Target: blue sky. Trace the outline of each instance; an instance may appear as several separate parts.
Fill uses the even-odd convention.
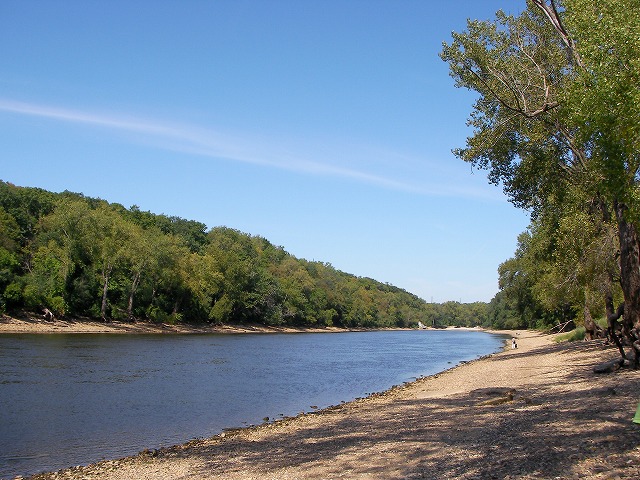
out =
[[[528,215],[509,204],[499,188],[488,184],[485,172],[475,170],[453,156],[450,149],[462,146],[470,132],[466,124],[475,96],[456,87],[438,53],[452,31],[464,30],[467,18],[490,19],[498,9],[518,14],[525,1],[342,0],[72,1],[63,2],[2,0],[0,10],[0,179],[22,186],[38,187],[57,192],[67,190],[151,211],[200,221],[211,227],[223,225],[266,238],[297,257],[326,262],[343,271],[399,286],[429,301],[489,301],[497,291],[497,266],[515,252],[517,236],[528,225]]]

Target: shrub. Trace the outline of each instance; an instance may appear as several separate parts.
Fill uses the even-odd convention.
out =
[[[557,342],[570,341],[568,342],[575,341],[579,341],[584,340],[586,334],[586,330],[583,325],[573,330],[572,331],[557,335],[554,337],[554,341]]]
[[[8,285],[5,289],[3,296],[5,302],[7,307],[13,307],[17,306],[21,304],[23,300],[23,287],[19,283],[13,282]]]
[[[160,308],[156,306],[148,306],[146,313],[149,319],[154,323],[169,323],[169,315]]]
[[[24,287],[23,295],[24,301],[25,306],[31,310],[39,308],[43,303],[43,297],[40,293],[38,288],[34,285],[29,284]]]
[[[66,303],[63,297],[59,296],[54,296],[47,299],[47,302],[51,310],[57,315],[62,316],[67,312],[68,308]]]

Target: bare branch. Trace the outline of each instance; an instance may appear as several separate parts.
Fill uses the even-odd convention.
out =
[[[466,65],[463,67],[478,80],[501,105],[513,112],[518,113],[528,118],[532,118],[558,107],[560,103],[556,101],[545,103],[540,107],[532,111],[528,111],[525,106],[521,106],[516,96],[515,106],[510,104],[507,100],[498,94],[489,84],[486,80],[473,69]],[[514,93],[513,87],[509,85],[495,72],[490,69],[489,72],[501,83],[513,93]]]
[[[554,27],[556,31],[561,37],[563,42],[567,48],[569,54],[579,67],[585,67],[573,39],[569,34],[563,24],[555,0],[550,0],[549,5],[546,0],[532,0],[532,3],[542,10]]]

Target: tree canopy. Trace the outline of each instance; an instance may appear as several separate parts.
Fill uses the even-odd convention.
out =
[[[453,42],[443,45],[441,56],[448,64],[456,85],[479,93],[468,123],[474,129],[464,148],[455,149],[455,155],[479,168],[488,170],[490,181],[501,186],[513,204],[530,212],[533,222],[525,237],[521,237],[515,257],[501,265],[501,291],[492,304],[516,309],[526,324],[535,321],[521,316],[532,315],[540,321],[545,314],[572,311],[583,313],[585,324],[589,323],[593,312],[603,313],[609,321],[609,333],[617,339],[619,333],[633,348],[636,365],[640,356],[640,250],[638,240],[639,207],[640,75],[640,4],[637,0],[528,0],[524,11],[518,17],[498,12],[494,21],[469,21],[465,32],[453,34]],[[623,305],[614,312],[613,301],[622,297]]]
[[[227,324],[254,323],[273,325],[361,327],[412,327],[418,324],[472,326],[485,323],[486,304],[429,304],[415,295],[391,285],[341,272],[329,264],[298,259],[265,239],[222,226],[208,229],[200,222],[141,211],[136,205],[130,208],[69,192],[56,194],[33,188],[18,187],[0,181],[0,311],[23,309],[39,312],[45,307],[60,316],[109,320]]]

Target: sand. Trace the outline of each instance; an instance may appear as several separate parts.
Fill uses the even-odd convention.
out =
[[[6,333],[17,334],[21,333],[38,334],[93,334],[98,333],[121,334],[193,334],[212,333],[229,334],[252,333],[284,333],[307,332],[341,332],[346,330],[336,327],[302,327],[298,328],[282,326],[269,326],[256,324],[234,325],[218,325],[156,324],[148,322],[125,322],[115,321],[103,322],[92,320],[56,319],[52,321],[47,321],[42,318],[31,315],[24,314],[17,318],[4,315],[0,316],[0,333]]]
[[[624,370],[611,374],[593,374],[593,365],[617,356],[617,351],[600,341],[556,345],[550,336],[520,330],[517,334],[519,348],[498,353],[369,397],[313,413],[236,431],[174,447],[143,452],[136,456],[35,476],[40,479],[321,479],[640,479],[640,426],[632,421],[640,396],[640,371]]]

